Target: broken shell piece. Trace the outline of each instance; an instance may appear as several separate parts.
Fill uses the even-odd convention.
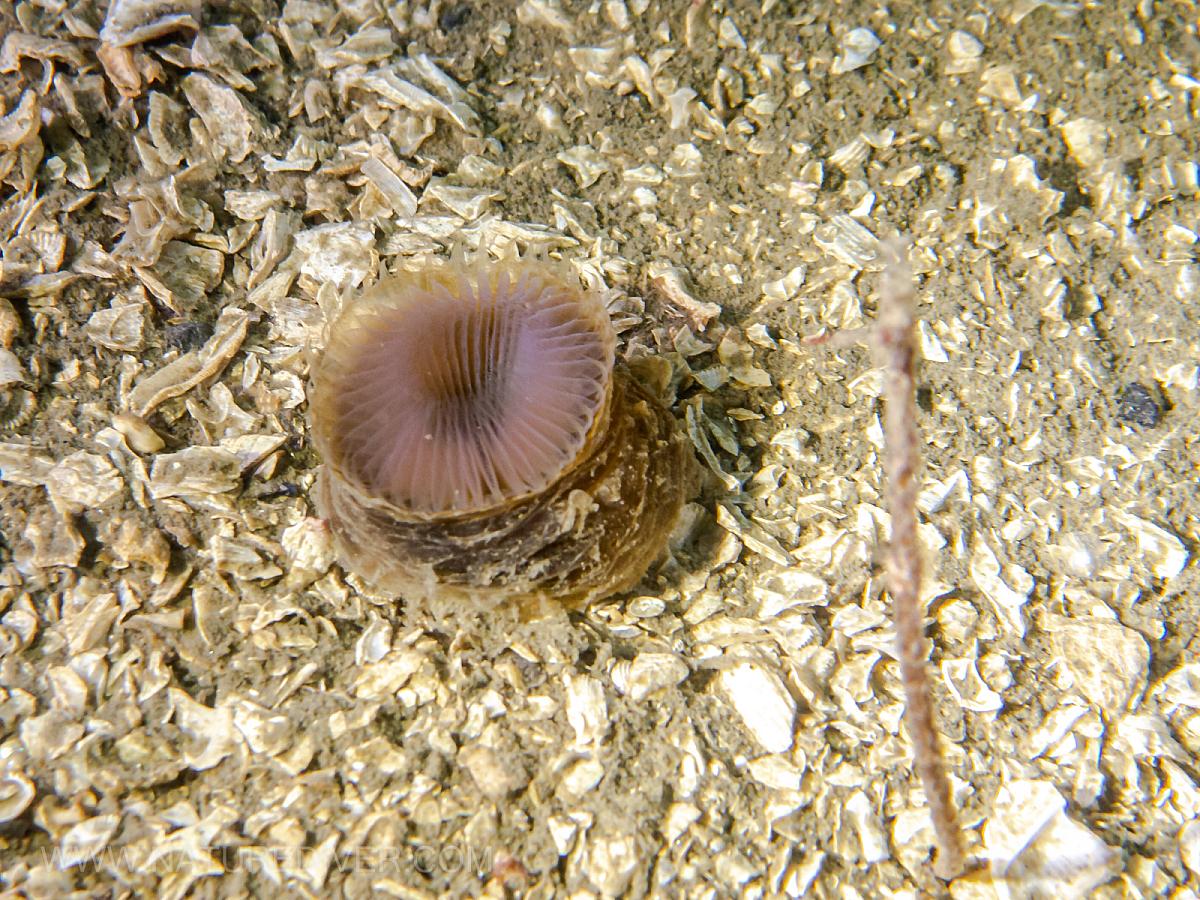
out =
[[[309,517],[304,519],[285,529],[282,535],[281,543],[289,562],[291,569],[323,574],[333,564],[334,554],[332,541],[327,524],[318,519]]]
[[[655,596],[644,596],[632,599],[627,605],[627,611],[630,615],[640,618],[652,618],[661,615],[665,609],[665,603],[662,598]]]
[[[995,811],[984,827],[985,856],[990,860],[993,878],[1003,884],[1010,896],[1033,897],[1082,898],[1117,874],[1121,856],[1092,832],[1066,815],[1064,800],[1050,782],[1014,781],[1004,786],[997,797]]]
[[[281,753],[291,745],[293,737],[286,716],[270,715],[269,711],[256,704],[244,699],[238,699],[231,702],[233,723],[253,752],[267,756],[275,756]]]
[[[603,685],[598,679],[585,675],[575,676],[564,672],[563,679],[566,695],[566,713],[568,721],[575,733],[575,744],[578,749],[597,744],[606,736],[610,725]]]
[[[688,664],[677,655],[669,653],[647,652],[640,653],[630,662],[623,662],[614,667],[612,675],[614,683],[620,691],[637,702],[660,690],[673,687],[683,681],[689,674]]]
[[[479,117],[464,99],[455,99],[448,103],[422,88],[397,76],[391,68],[370,70],[358,77],[357,84],[362,88],[376,93],[391,105],[409,110],[420,115],[430,115],[446,120],[462,130],[474,133],[479,130]],[[438,82],[448,88],[446,92],[465,97],[460,86],[439,70],[435,70],[441,77]],[[427,68],[426,74],[433,74],[435,67]]]
[[[268,559],[264,559],[258,548],[249,541],[217,535],[213,540],[209,548],[216,570],[242,580],[267,580],[282,574],[282,570]]]
[[[1097,166],[1105,160],[1108,144],[1108,131],[1102,122],[1088,118],[1076,118],[1062,124],[1060,130],[1069,151],[1077,163],[1085,169]]]
[[[11,303],[6,299],[0,297],[0,348],[7,349],[11,348],[17,335],[21,332],[22,326],[20,317]],[[2,272],[2,266],[0,266],[0,272]]]
[[[416,213],[418,201],[411,189],[394,171],[378,159],[372,157],[362,162],[361,171],[388,201],[394,213],[411,218]]]
[[[999,100],[1007,106],[1014,107],[1023,102],[1017,83],[1013,66],[1005,64],[993,66],[986,69],[980,77],[981,86],[978,92],[983,96]]]
[[[175,724],[190,740],[189,745],[184,748],[183,757],[187,765],[193,770],[200,771],[214,767],[238,747],[238,735],[235,729],[230,707],[227,703],[215,708],[208,707],[194,700],[182,690],[169,688],[169,699],[174,711]]]
[[[431,264],[382,280],[348,305],[331,329],[328,343],[314,371],[312,422],[314,441],[324,460],[318,487],[317,508],[328,521],[343,562],[379,587],[413,599],[493,604],[515,600],[526,614],[538,612],[547,600],[574,607],[632,587],[664,549],[691,483],[690,453],[672,415],[624,370],[613,371],[615,336],[602,300],[547,265],[522,261],[492,264],[455,261]]]
[[[110,81],[124,99],[138,98],[142,91],[142,74],[132,49],[125,47],[120,47],[102,42],[96,50],[96,55]]]
[[[484,795],[494,800],[499,800],[523,788],[529,780],[524,772],[512,765],[512,761],[504,758],[492,748],[484,745],[478,744],[462,748],[458,755],[458,760],[469,772],[476,785]]]
[[[36,794],[33,784],[21,772],[10,771],[0,774],[0,823],[10,822],[18,817],[28,808]]]
[[[778,675],[758,663],[742,662],[720,673],[718,681],[731,704],[755,739],[769,753],[782,753],[791,749],[794,740],[793,731],[796,708],[795,701]]]
[[[647,269],[647,273],[651,281],[662,293],[666,299],[690,317],[696,330],[703,331],[711,320],[719,316],[722,310],[720,306],[714,303],[702,301],[692,295],[686,287],[683,271],[662,260],[651,263]]]
[[[691,88],[684,85],[665,97],[669,114],[669,122],[668,127],[672,130],[676,130],[686,125],[690,118],[692,101],[697,97],[697,92]]]
[[[580,865],[583,872],[601,895],[613,897],[626,895],[631,881],[641,862],[635,838],[631,835],[592,835],[584,847]]]
[[[1034,581],[1027,571],[1017,565],[1010,565],[1007,569],[1007,578],[1002,577],[1001,563],[992,549],[982,538],[978,538],[969,563],[968,571],[975,584],[991,602],[999,620],[1012,632],[1019,636],[1024,636],[1025,626],[1022,610],[1033,591]]]
[[[145,304],[140,298],[131,299],[114,295],[109,309],[98,309],[90,317],[84,329],[85,336],[97,345],[114,350],[138,350],[142,348]]]
[[[116,557],[126,566],[137,563],[144,564],[151,568],[153,584],[161,584],[165,578],[170,564],[171,548],[163,534],[155,528],[147,526],[135,519],[130,518],[121,520],[113,520],[106,528],[108,544]]]
[[[362,223],[339,223],[316,226],[296,234],[294,238],[296,253],[301,260],[300,273],[319,282],[328,282],[339,291],[358,287],[376,271],[378,264],[373,227]]]
[[[26,382],[26,374],[17,357],[9,350],[0,348],[0,388],[13,384]]]
[[[835,59],[831,67],[831,74],[837,75],[849,72],[866,65],[881,45],[881,42],[872,31],[866,28],[861,27],[850,30],[842,37],[839,56]]]
[[[430,178],[422,195],[422,203],[427,199],[437,201],[455,214],[468,221],[476,220],[491,202],[501,196],[500,192],[472,187],[452,185],[440,178]]]
[[[41,120],[39,114],[40,106],[36,92],[32,90],[26,90],[22,94],[15,108],[4,115],[0,115],[0,152],[17,149],[37,135],[41,125]]]
[[[244,103],[237,91],[203,74],[193,73],[182,80],[183,89],[188,101],[202,121],[211,141],[210,151],[216,156],[228,156],[229,160],[235,163],[243,161],[256,147],[255,140],[261,129],[257,120]]]
[[[829,221],[817,227],[812,234],[816,244],[845,264],[860,268],[865,266],[876,258],[879,241],[867,228],[848,215],[839,213],[831,217]]]
[[[203,5],[201,0],[113,0],[108,9],[104,24],[100,32],[100,39],[106,44],[123,47],[152,40],[177,31],[195,32],[199,30]]]
[[[122,478],[110,461],[105,457],[83,451],[79,451],[64,458],[51,469],[46,478],[46,486],[56,507],[65,512],[76,513],[84,509],[94,509],[103,505],[119,495],[124,485]]]
[[[63,836],[60,847],[56,855],[56,864],[61,869],[66,869],[95,860],[107,846],[109,841],[116,832],[121,820],[121,814],[110,814],[83,820],[74,826]]]
[[[19,565],[22,561],[34,568],[71,567],[77,565],[86,544],[69,516],[63,515],[48,506],[31,515],[21,536],[28,548],[20,548],[14,553]]]
[[[145,417],[164,401],[182,394],[219,373],[237,352],[245,338],[250,323],[247,311],[231,307],[222,311],[212,336],[199,350],[185,354],[137,383],[129,395],[129,405],[134,413]]]
[[[888,858],[888,847],[886,834],[879,817],[865,794],[861,791],[854,791],[845,802],[843,807],[845,820],[857,838],[860,858],[868,864],[878,863]]]
[[[81,48],[65,40],[59,40],[19,31],[15,31],[7,34],[0,49],[0,72],[7,73],[17,72],[23,59],[39,60],[43,62],[57,61],[77,70],[86,66]]]
[[[948,39],[946,46],[950,59],[944,70],[948,75],[961,74],[972,71],[977,67],[984,48],[980,41],[970,34],[963,31],[953,31]]]
[[[770,387],[772,383],[771,375],[765,370],[754,365],[754,353],[752,347],[741,339],[736,328],[730,328],[726,332],[717,349],[719,359],[728,369],[733,380],[738,386],[746,388],[761,388]]]
[[[1155,693],[1161,693],[1168,703],[1200,711],[1200,663],[1185,663],[1178,666],[1165,676],[1155,687]]]
[[[1200,878],[1200,819],[1193,819],[1180,830],[1178,838],[1181,858],[1185,866],[1195,878]]]
[[[162,437],[141,417],[128,413],[120,413],[113,418],[113,426],[126,440],[131,448],[135,451],[143,454],[156,453],[164,448],[165,443]]]
[[[717,41],[717,47],[746,50],[746,43],[732,18],[725,15],[718,24]]]
[[[860,168],[866,161],[870,153],[870,148],[863,136],[859,135],[848,143],[837,149],[828,157],[829,164],[848,174]]]
[[[1114,621],[1091,618],[1077,620],[1047,615],[1037,623],[1049,636],[1052,649],[1072,675],[1075,688],[1090,702],[1110,718],[1119,717],[1146,689],[1151,652],[1144,638],[1137,632]]]
[[[942,660],[941,669],[944,681],[953,698],[965,709],[977,713],[988,713],[997,712],[1003,708],[1002,698],[986,684],[978,672],[975,658],[963,658]]]
[[[558,153],[557,160],[571,170],[580,188],[588,187],[597,181],[601,175],[609,170],[609,164],[592,147],[585,145],[578,145]]]
[[[150,273],[141,273],[144,282],[157,299],[178,312],[188,312],[195,309],[210,291],[220,283],[224,270],[225,259],[222,252],[180,241],[169,241],[163,246],[159,257],[151,268],[153,278],[144,277]]]
[[[158,499],[177,496],[202,498],[211,495],[233,490],[241,484],[241,466],[237,456],[225,449],[214,447],[189,447],[175,453],[160,455],[155,459],[150,476],[150,489],[152,496]]]
[[[1183,542],[1173,533],[1147,520],[1125,512],[1117,510],[1113,512],[1113,518],[1134,535],[1138,545],[1138,551],[1147,566],[1156,577],[1164,579],[1172,578],[1180,574],[1188,562],[1189,554]]]

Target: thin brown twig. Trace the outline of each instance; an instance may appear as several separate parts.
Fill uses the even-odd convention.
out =
[[[913,745],[914,767],[924,788],[937,841],[936,874],[947,881],[961,874],[965,863],[962,836],[933,716],[931,694],[927,671],[928,649],[919,594],[921,571],[916,512],[917,490],[915,475],[920,455],[915,398],[914,286],[907,258],[907,241],[897,237],[880,245],[886,266],[882,274],[878,318],[872,345],[885,368],[885,497],[891,518],[891,536],[886,563],[886,581],[891,598],[902,684],[906,695],[905,719]]]

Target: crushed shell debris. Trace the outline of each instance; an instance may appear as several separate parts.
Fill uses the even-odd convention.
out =
[[[1200,410],[1197,238],[1196,16],[1129,2],[1098,18],[1087,4],[1027,2],[917,14],[897,8],[855,18],[837,4],[593,2],[209,5],[192,0],[115,0],[100,7],[20,0],[0,7],[0,880],[12,890],[45,896],[122,889],[171,898],[206,891],[434,895],[911,896],[930,892],[931,826],[912,772],[887,602],[876,569],[890,523],[880,504],[879,373],[857,349],[806,344],[806,335],[864,327],[874,314],[878,240],[902,228],[912,233],[919,295],[924,461],[920,535],[930,559],[923,587],[954,789],[977,868],[950,887],[958,898],[1200,895],[1200,703],[1193,425]],[[671,538],[672,553],[632,595],[534,626],[500,616],[447,623],[378,593],[335,564],[330,534],[309,503],[316,467],[305,420],[309,363],[345,299],[402,263],[462,247],[556,257],[607,299],[623,361],[675,411],[708,477]],[[1153,428],[1122,414],[1121,390],[1143,384],[1156,400]]]

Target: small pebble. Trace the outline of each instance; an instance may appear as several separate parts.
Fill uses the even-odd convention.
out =
[[[0,297],[0,348],[7,349],[11,348],[15,339],[21,329],[21,320],[19,315],[8,300]]]
[[[438,21],[440,30],[446,33],[456,29],[467,22],[472,12],[470,5],[466,3],[458,3],[450,6],[440,13]]]
[[[197,349],[203,345],[212,335],[214,330],[212,325],[204,322],[182,322],[169,325],[164,329],[164,336],[168,345],[184,353]]]
[[[1161,419],[1161,408],[1154,395],[1148,388],[1137,382],[1131,382],[1122,390],[1117,399],[1118,406],[1117,415],[1122,420],[1143,427],[1156,427]]]

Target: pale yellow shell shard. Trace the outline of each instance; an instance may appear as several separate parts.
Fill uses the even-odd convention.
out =
[[[691,451],[673,416],[624,369],[612,369],[611,330],[601,300],[572,287],[584,328],[594,329],[607,357],[601,393],[581,442],[536,489],[506,494],[481,507],[437,510],[412,506],[371,486],[345,448],[347,430],[352,427],[340,392],[353,376],[353,360],[373,334],[360,325],[365,309],[351,304],[330,330],[327,348],[314,367],[312,434],[323,461],[316,494],[318,513],[328,521],[342,562],[377,587],[404,599],[492,606],[504,602],[516,602],[527,616],[553,604],[573,608],[633,587],[663,550],[695,478]],[[485,293],[494,297],[498,267],[544,278],[561,290],[570,282],[547,265],[530,262],[504,263],[463,272],[459,259],[378,284],[359,299],[373,314],[412,303],[408,287],[492,285]],[[429,327],[417,312],[413,326]],[[476,295],[463,303],[479,303]]]

